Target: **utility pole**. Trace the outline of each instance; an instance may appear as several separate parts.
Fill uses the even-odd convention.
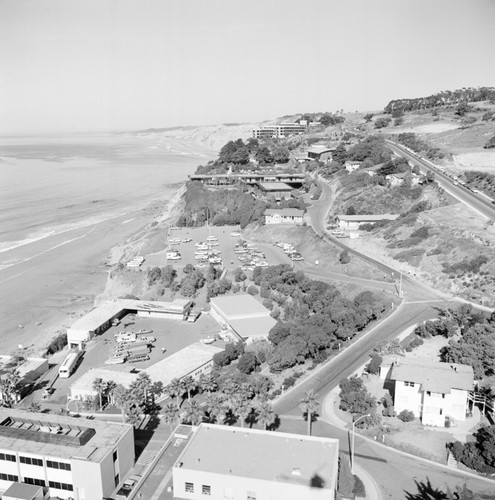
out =
[[[351,455],[350,453],[351,459],[351,474],[354,474],[354,459],[355,439],[355,424],[361,420],[365,418],[370,417],[370,414],[367,414],[360,417],[354,421],[352,422],[351,451]]]

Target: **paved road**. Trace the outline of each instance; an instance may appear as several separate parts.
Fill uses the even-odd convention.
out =
[[[459,184],[455,185],[453,179],[436,168],[433,164],[428,161],[409,151],[404,147],[388,139],[386,141],[391,150],[409,161],[412,165],[416,165],[424,171],[432,171],[435,175],[435,181],[448,192],[460,201],[469,206],[488,219],[495,219],[495,205],[491,201],[480,195],[474,193],[467,188]]]

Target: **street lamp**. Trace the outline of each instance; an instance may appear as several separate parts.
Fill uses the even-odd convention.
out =
[[[360,417],[356,420],[352,422],[352,429],[351,450],[351,474],[355,473],[354,472],[354,456],[355,436],[355,424],[361,420],[363,419],[372,416],[369,414],[367,414]]]

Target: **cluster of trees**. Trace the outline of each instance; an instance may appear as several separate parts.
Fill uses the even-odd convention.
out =
[[[370,292],[362,292],[352,300],[343,297],[335,287],[327,283],[308,279],[302,271],[294,272],[289,265],[279,265],[265,268],[256,267],[253,272],[253,281],[260,286],[260,296],[278,312],[274,315],[283,319],[269,332],[269,339],[273,346],[273,351],[267,360],[272,372],[280,372],[297,364],[302,363],[307,359],[312,359],[317,362],[323,361],[329,355],[329,349],[338,349],[339,343],[353,337],[384,310],[384,305]]]
[[[142,414],[156,414],[159,408],[154,401],[163,393],[164,388],[162,382],[152,382],[149,376],[146,372],[140,372],[136,380],[126,389],[121,385],[113,381],[105,381],[100,378],[95,378],[92,385],[97,394],[96,398],[88,398],[81,402],[85,409],[90,409],[94,411],[101,410],[107,405],[113,405],[120,408],[123,422],[127,422],[136,426],[141,422]]]
[[[197,381],[189,377],[180,381],[176,379],[164,388],[164,393],[168,395],[171,401],[163,407],[163,419],[172,426],[180,422],[196,425],[204,421],[230,425],[237,422],[243,427],[247,423],[251,426],[255,423],[262,425],[265,429],[274,428],[279,420],[267,398],[273,384],[271,380],[259,374],[246,375],[239,372],[222,376],[218,370],[214,370],[208,375],[204,375]],[[187,393],[187,399],[184,404],[184,397]]]
[[[282,141],[274,139],[267,141],[260,141],[255,138],[250,138],[244,143],[241,138],[234,141],[230,141],[221,148],[218,159],[216,163],[224,164],[243,165],[247,164],[251,158],[262,165],[266,165],[276,163],[287,163],[289,160],[290,152],[286,144]]]
[[[318,122],[323,125],[326,126],[336,125],[345,121],[345,119],[343,116],[335,114],[328,112],[322,113],[304,113],[301,118],[301,120],[306,120],[308,123],[313,122]]]
[[[409,99],[401,99],[389,101],[383,112],[390,114],[395,111],[399,110],[403,112],[435,108],[439,106],[454,105],[466,102],[476,102],[488,100],[495,100],[495,88],[489,87],[483,87],[479,88],[465,88],[452,91],[444,91],[425,97]]]
[[[210,190],[201,183],[196,181],[187,183],[187,188],[184,198],[185,205],[177,222],[178,226],[196,227],[204,225],[207,220],[213,225],[235,225],[240,224],[242,228],[246,227],[250,222],[263,220],[263,214],[269,204],[238,188],[219,190]]]
[[[348,412],[353,415],[353,421],[365,415],[369,415],[361,420],[356,426],[368,427],[376,425],[380,422],[381,418],[377,413],[377,403],[375,398],[369,393],[364,384],[362,379],[355,375],[349,378],[341,380],[339,386],[341,390],[339,395],[340,399],[340,408]]]
[[[455,441],[449,444],[449,448],[455,459],[470,468],[483,473],[493,474],[495,471],[495,424],[480,428],[474,435],[475,441],[466,443]]]
[[[244,352],[244,344],[240,342],[234,343],[235,342],[230,342],[226,344],[226,345],[224,350],[215,354],[213,357],[213,361],[216,366],[221,367],[229,365],[233,361],[241,356]]]
[[[398,142],[403,145],[411,149],[416,152],[424,155],[428,158],[432,160],[445,158],[445,152],[438,148],[425,142],[420,139],[413,133],[402,133],[397,136]]]
[[[375,129],[380,129],[389,126],[390,122],[391,122],[391,118],[387,117],[381,117],[376,120],[374,125]]]
[[[344,159],[344,163],[346,160],[355,161],[361,161],[359,162],[367,161],[370,167],[387,161],[391,158],[391,153],[382,137],[374,136],[369,136],[364,139],[350,148],[345,154]]]
[[[20,376],[15,368],[9,368],[0,377],[0,385],[1,405],[5,407],[12,407],[13,404],[16,403],[21,392],[20,381]]]
[[[47,354],[50,355],[55,353],[65,348],[68,344],[67,333],[61,333],[51,341],[47,348]]]

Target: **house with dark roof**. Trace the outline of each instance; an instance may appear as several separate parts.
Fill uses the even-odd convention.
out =
[[[392,362],[388,377],[394,384],[394,406],[397,413],[406,410],[412,411],[425,425],[444,427],[447,421],[465,420],[468,412],[469,393],[474,389],[474,372],[471,366],[452,363],[446,363],[398,357]]]

